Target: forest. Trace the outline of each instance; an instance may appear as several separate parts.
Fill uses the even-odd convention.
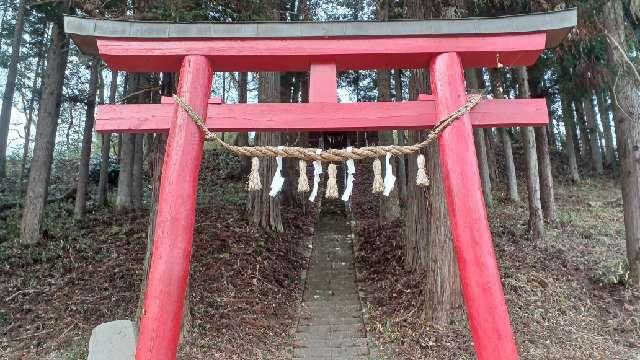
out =
[[[0,0],[0,85],[3,93],[0,115],[0,359],[97,359],[89,345],[94,327],[113,320],[130,319],[135,328],[144,314],[145,289],[151,261],[167,133],[109,133],[95,132],[96,106],[107,104],[159,104],[177,92],[177,73],[132,73],[111,70],[100,58],[84,55],[64,29],[64,15],[113,20],[183,22],[260,22],[389,21],[503,16],[578,9],[578,23],[556,49],[547,49],[533,66],[483,68],[465,68],[467,90],[490,99],[546,98],[550,122],[546,127],[474,128],[473,133],[482,191],[518,352],[523,359],[640,359],[640,3],[636,0],[165,0]],[[423,150],[429,187],[416,185],[417,155],[395,156],[391,159],[396,185],[388,196],[371,194],[374,179],[370,161],[356,161],[356,182],[349,202],[325,198],[325,175],[315,202],[298,191],[299,161],[284,159],[284,186],[278,196],[270,197],[268,184],[276,172],[276,161],[262,159],[259,167],[262,189],[248,192],[247,183],[253,163],[207,141],[200,171],[190,272],[178,354],[179,359],[306,359],[330,350],[333,359],[474,359],[475,354],[464,306],[437,143]],[[309,72],[219,72],[214,75],[211,96],[225,103],[309,103]],[[398,129],[373,132],[217,132],[223,141],[238,146],[295,146],[326,149],[378,145],[410,145],[424,140],[428,131]],[[427,63],[424,68],[341,71],[338,76],[338,102],[406,102],[432,92]],[[311,337],[317,317],[333,319],[326,326],[340,344]],[[338,186],[342,192],[349,170],[338,164]]]

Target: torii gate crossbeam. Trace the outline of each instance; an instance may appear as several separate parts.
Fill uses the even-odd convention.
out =
[[[129,71],[180,71],[178,94],[215,130],[337,131],[428,128],[467,101],[463,67],[523,66],[532,64],[545,48],[554,47],[576,23],[576,9],[553,13],[501,18],[390,22],[207,24],[182,24],[121,22],[65,17],[65,27],[85,54],[99,55],[114,69]],[[184,111],[165,98],[163,104],[99,106],[96,130],[108,132],[169,132],[160,190],[153,251],[136,354],[136,360],[175,359],[180,333],[185,294],[187,286],[194,228],[197,186],[203,145],[203,135]],[[473,138],[472,126],[526,126],[547,124],[548,116],[544,99],[486,100],[445,130],[439,140],[440,158],[455,250],[469,323],[478,360],[506,360],[519,359],[505,301],[482,194]],[[209,98],[213,71],[310,71],[310,104],[258,104],[228,105]],[[340,69],[421,68],[429,66],[432,96],[422,95],[419,101],[400,103],[337,104],[336,74]]]

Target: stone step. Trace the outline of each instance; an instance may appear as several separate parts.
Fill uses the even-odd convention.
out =
[[[319,339],[358,338],[362,338],[365,336],[365,332],[361,324],[354,325],[354,324],[321,325],[306,325],[302,324],[298,326],[296,334],[304,338],[304,336],[313,336]]]
[[[297,342],[293,345],[295,349],[300,348],[325,349],[341,348],[358,347],[360,348],[368,346],[367,339],[363,338],[351,338],[347,339],[318,339],[310,340],[306,342],[302,343]]]
[[[332,301],[317,301],[315,302],[310,302],[303,304],[302,311],[309,312],[320,312],[320,311],[336,313],[351,313],[356,314],[361,312],[361,306],[359,302],[353,301],[342,301],[337,303]]]

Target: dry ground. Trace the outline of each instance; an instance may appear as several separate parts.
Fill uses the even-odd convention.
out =
[[[77,226],[70,221],[73,204],[62,203],[48,208],[45,242],[34,247],[21,247],[15,243],[15,216],[11,216],[1,225],[9,239],[0,240],[0,359],[86,359],[87,346],[91,329],[102,322],[118,319],[134,319],[141,285],[148,218],[148,211],[119,216],[109,209],[93,212],[86,223]],[[303,215],[301,207],[283,209],[286,233],[275,234],[257,229],[246,221],[243,197],[245,193],[242,182],[219,173],[236,165],[233,159],[212,159],[209,154],[202,173],[197,222],[191,271],[190,308],[191,322],[180,352],[181,359],[286,359],[292,344],[291,332],[296,322],[298,300],[302,291],[301,272],[306,265],[302,245],[313,229],[313,210]]]
[[[535,242],[527,238],[527,209],[525,203],[508,204],[501,200],[500,190],[495,193],[499,201],[490,212],[490,220],[511,317],[522,359],[640,359],[640,292],[625,287],[624,255],[624,234],[621,197],[618,185],[609,179],[587,180],[578,185],[557,184],[556,191],[559,215],[559,221],[547,226],[547,237],[542,241]],[[374,220],[378,202],[370,199],[369,189],[360,187],[355,197],[355,216],[359,221],[359,254],[357,261],[364,274],[362,285],[367,295],[369,312],[368,327],[389,359],[475,359],[464,313],[445,326],[434,326],[421,320],[420,308],[422,300],[421,274],[410,274],[402,268],[401,222],[380,226]]]
[[[556,184],[559,221],[549,225],[546,239],[535,243],[526,237],[527,206],[501,202],[500,188],[496,191],[497,205],[490,213],[492,228],[513,324],[523,359],[640,359],[640,293],[624,287],[624,254],[621,200],[617,185],[608,179],[586,180],[579,185]],[[0,359],[84,359],[91,328],[100,322],[134,317],[142,276],[142,265],[148,219],[146,212],[119,216],[109,209],[92,213],[87,223],[76,225],[69,220],[73,204],[63,203],[47,209],[46,243],[31,248],[15,245],[17,211],[4,218],[0,228]],[[302,248],[313,227],[313,211],[303,215],[301,206],[284,211],[286,233],[277,235],[255,229],[244,219],[243,184],[218,172],[230,167],[229,159],[208,159],[200,187],[207,190],[200,195],[191,281],[191,325],[181,350],[182,359],[282,359],[290,355],[291,332],[295,324],[305,258]],[[365,272],[361,284],[367,296],[368,327],[390,359],[474,359],[473,350],[463,313],[453,323],[437,327],[421,320],[422,274],[411,274],[402,269],[401,223],[379,226],[375,223],[377,201],[371,198],[367,176],[370,164],[364,165],[354,194],[353,213],[360,223],[358,266]]]

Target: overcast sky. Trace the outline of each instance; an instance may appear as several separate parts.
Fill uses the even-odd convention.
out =
[[[23,135],[24,137],[24,131],[25,117],[15,106],[12,110],[11,122],[9,134],[8,139],[8,146],[7,153],[11,153],[13,151],[22,147],[24,142]],[[0,68],[0,90],[3,95],[4,93],[4,87],[6,83],[6,69]]]

